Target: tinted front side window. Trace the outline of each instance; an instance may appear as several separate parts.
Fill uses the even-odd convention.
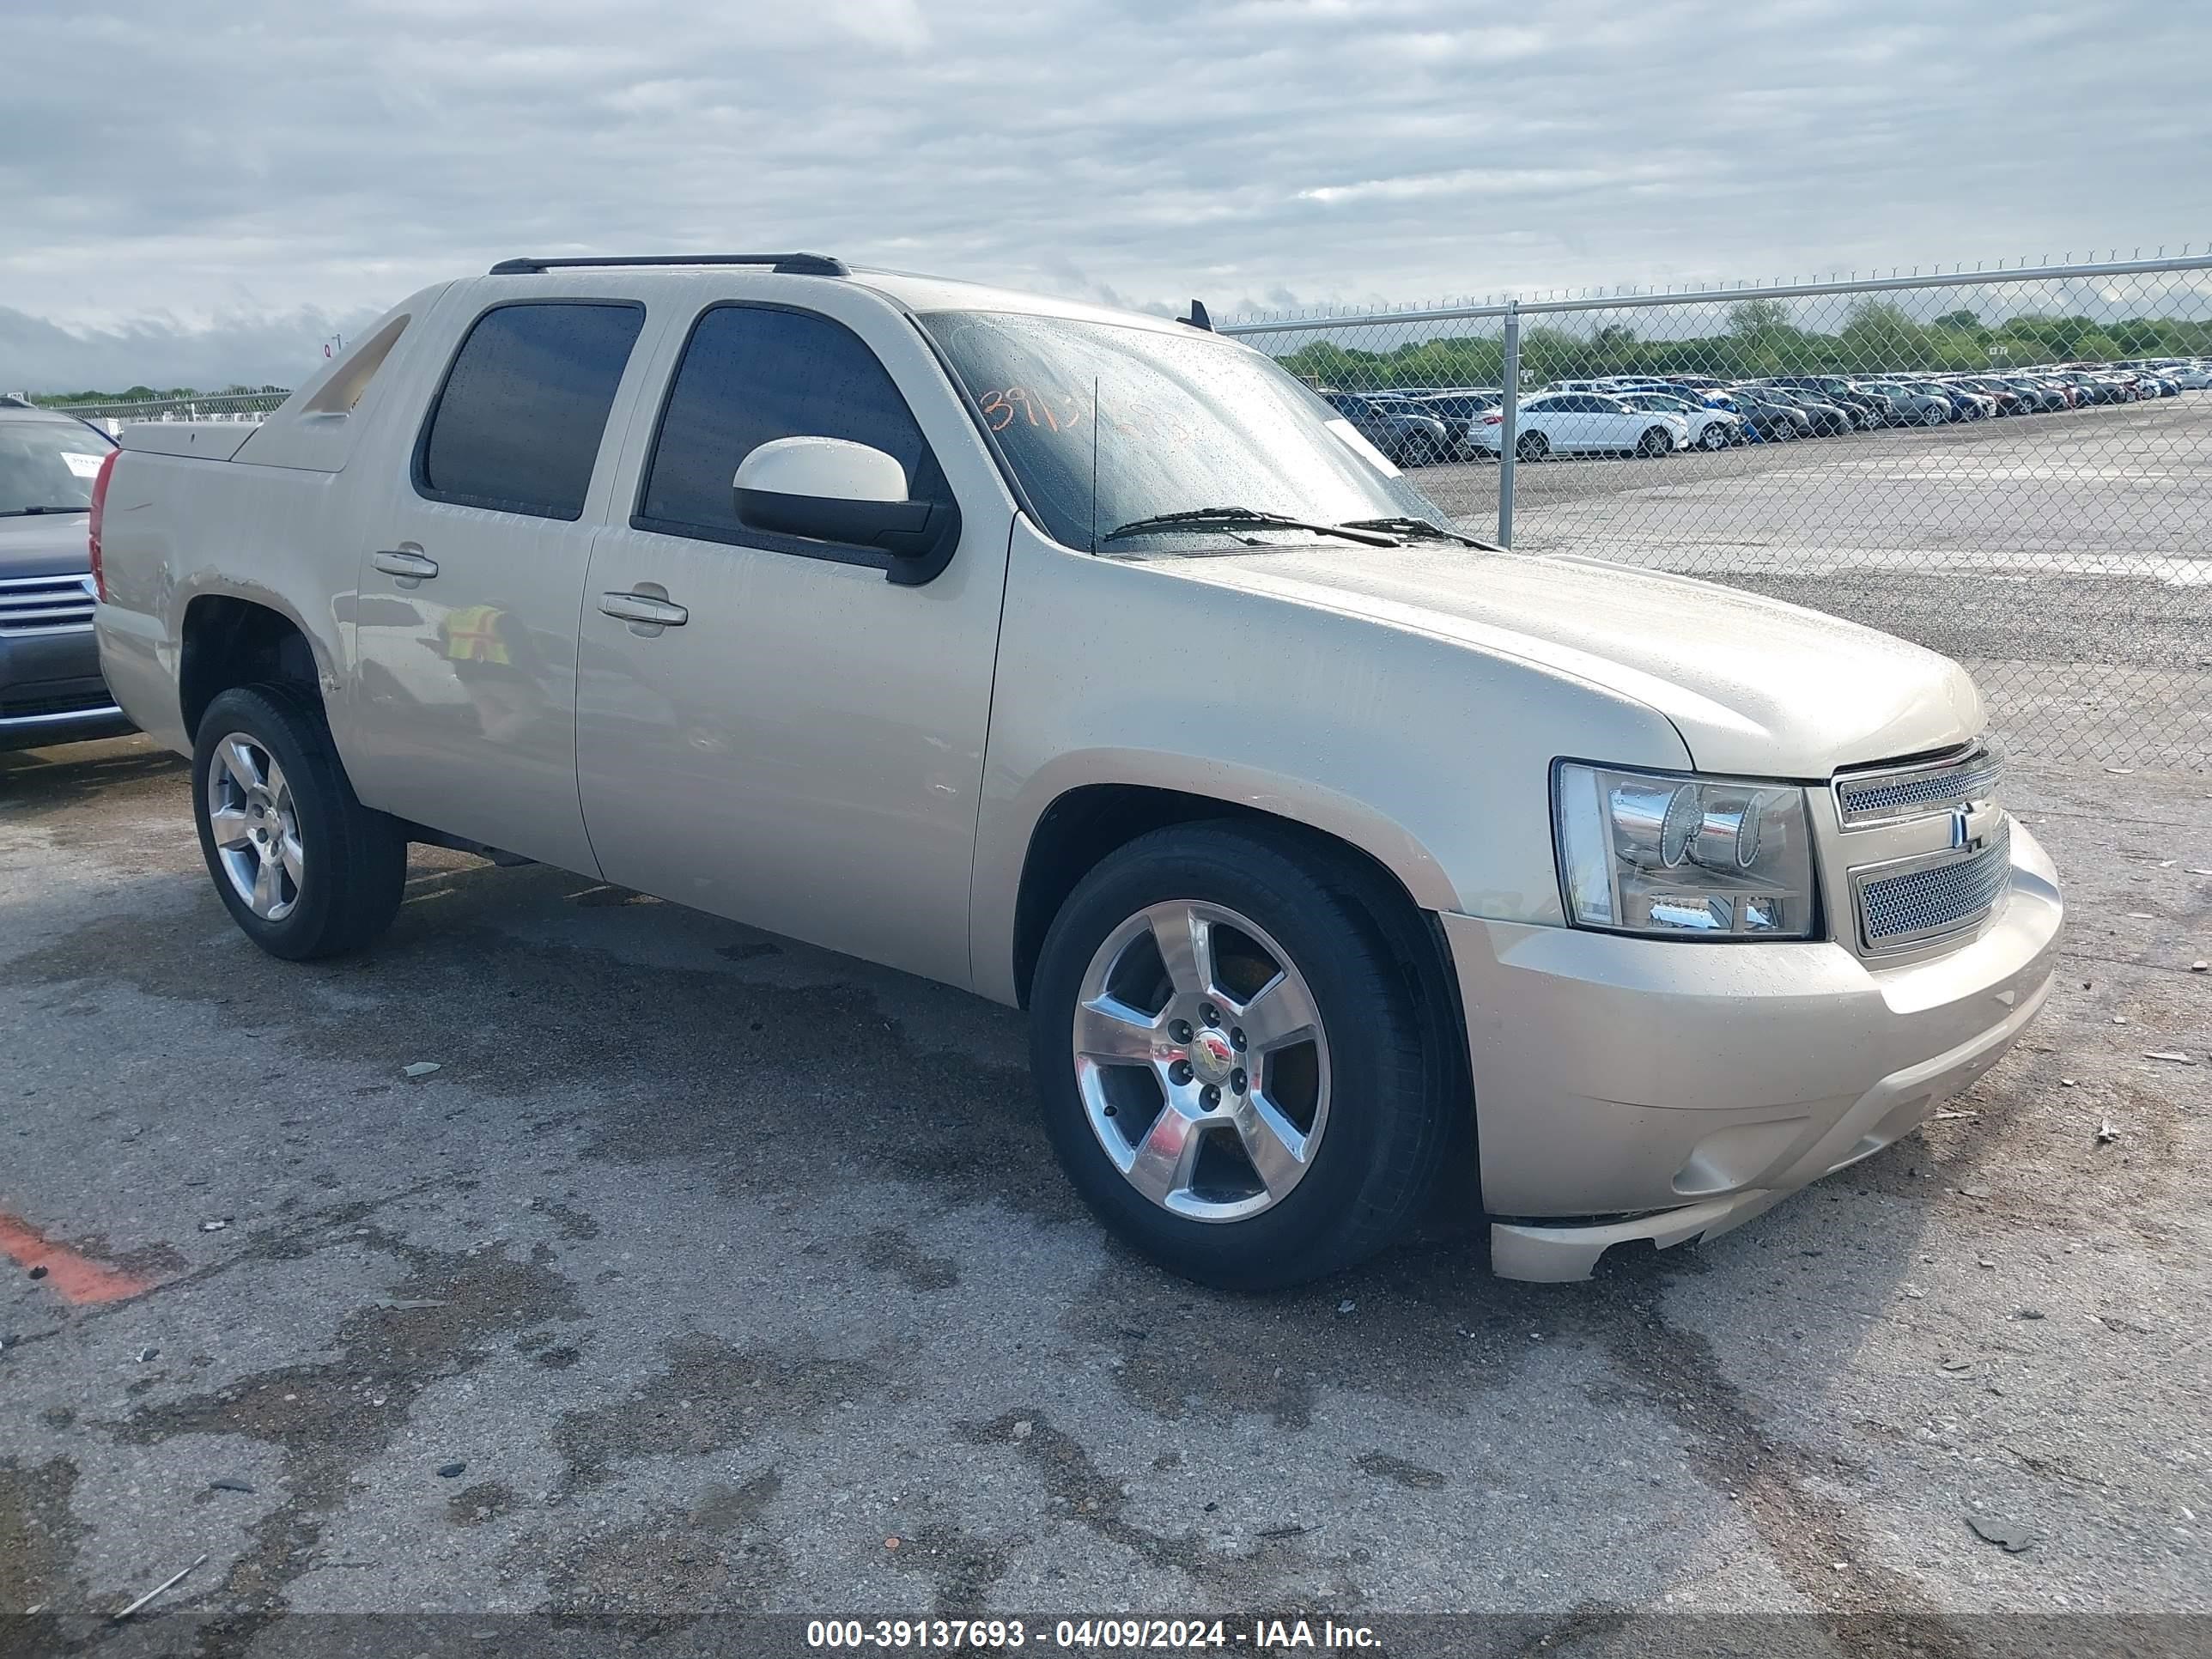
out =
[[[458,352],[417,447],[415,478],[420,493],[434,499],[530,516],[573,520],[580,517],[612,400],[645,317],[641,307],[617,303],[526,302],[498,307],[477,319]]]
[[[820,545],[739,528],[734,508],[732,481],[744,457],[765,442],[793,436],[825,436],[865,444],[891,455],[904,468],[913,500],[950,501],[946,483],[900,392],[871,348],[843,325],[815,314],[731,305],[709,311],[696,325],[669,394],[634,523],[636,527],[719,540],[820,553]]]

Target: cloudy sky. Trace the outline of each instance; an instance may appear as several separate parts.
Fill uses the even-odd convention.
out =
[[[862,261],[1159,306],[1200,295],[1219,312],[1336,301],[1410,301],[1605,283],[1790,276],[1857,268],[2199,245],[2212,236],[2212,9],[2195,0],[1543,0],[1521,6],[1414,0],[9,0],[0,48],[0,388],[295,379],[322,340],[424,283],[517,253],[817,248]]]

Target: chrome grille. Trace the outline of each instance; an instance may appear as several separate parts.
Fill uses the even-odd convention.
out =
[[[2011,868],[2009,820],[2002,820],[1978,849],[1912,861],[1916,866],[1886,876],[1872,871],[1856,878],[1862,938],[1869,951],[1892,951],[1949,936],[1973,927],[1986,916],[2004,889]]]
[[[37,577],[0,579],[0,636],[13,636],[65,631],[89,628],[94,621],[94,593],[92,579],[88,573]]]
[[[1984,748],[1966,755],[1919,767],[1894,769],[1838,777],[1835,786],[1842,826],[1848,830],[1895,819],[1935,814],[1965,804],[1992,799],[2003,770],[2000,757]]]

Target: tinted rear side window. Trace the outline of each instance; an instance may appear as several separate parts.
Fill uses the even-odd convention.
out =
[[[911,499],[949,501],[950,489],[901,392],[870,346],[842,325],[816,314],[757,307],[725,306],[708,311],[696,323],[670,391],[633,525],[638,528],[796,552],[821,553],[823,545],[740,528],[734,510],[732,480],[743,458],[764,442],[792,436],[827,436],[868,445],[895,458],[905,471]]]
[[[645,316],[641,307],[621,302],[518,302],[494,308],[477,320],[456,356],[418,443],[415,469],[417,490],[432,499],[530,516],[571,520],[580,519],[611,404]]]

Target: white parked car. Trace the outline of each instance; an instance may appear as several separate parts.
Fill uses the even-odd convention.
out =
[[[989,1077],[1015,1135],[1031,1109],[1073,1187],[1119,1237],[1181,1273],[1235,1288],[1288,1285],[1349,1265],[1406,1233],[1443,1184],[1491,1214],[1492,1266],[1524,1279],[1583,1278],[1607,1249],[1708,1237],[1899,1139],[2006,1053],[2048,995],[2063,909],[2050,860],[2006,811],[1979,694],[1959,665],[1902,641],[1756,594],[1586,558],[1512,556],[1468,538],[1338,413],[1263,354],[1194,325],[1068,301],[785,255],[700,260],[520,260],[410,297],[261,423],[134,425],[98,470],[88,526],[101,664],[118,702],[157,742],[191,757],[192,809],[212,884],[242,933],[286,960],[369,948],[402,902],[410,841],[548,863],[1027,1008],[1036,1095]],[[886,1133],[887,1090],[836,1094],[876,1018],[824,999],[790,1109],[834,1109],[855,1143]],[[1680,418],[1539,398],[1532,415],[1565,446],[1668,448]],[[650,1068],[652,1031],[604,1031]],[[744,1107],[711,1095],[685,1103],[699,1118]]]
[[[1686,445],[1706,451],[1717,451],[1745,441],[1741,416],[1669,393],[1634,390],[1616,394],[1620,401],[1638,410],[1679,416],[1686,422]]]
[[[1523,460],[1540,460],[1552,454],[1592,453],[1632,454],[1655,459],[1690,445],[1690,424],[1683,415],[1636,408],[1615,396],[1584,392],[1547,392],[1519,404],[1515,453]],[[1469,435],[1476,446],[1494,455],[1500,449],[1503,416],[1493,413],[1474,424]]]

